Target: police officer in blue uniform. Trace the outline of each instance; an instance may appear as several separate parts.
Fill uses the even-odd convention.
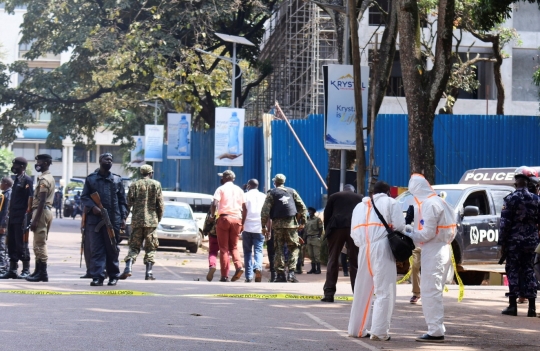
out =
[[[523,166],[515,170],[515,184],[516,190],[505,198],[501,214],[500,234],[498,244],[502,246],[503,253],[506,257],[506,264],[505,268],[509,284],[509,305],[501,314],[517,316],[517,296],[527,298],[529,303],[527,317],[536,317],[535,302],[537,294],[537,286],[533,266],[535,251],[539,241],[538,236],[538,227],[540,223],[540,197],[528,191],[528,185],[532,178],[536,179],[538,175],[535,169]]]
[[[16,157],[12,162],[12,166],[11,171],[16,175],[12,189],[11,200],[9,204],[7,234],[9,262],[10,261],[9,268],[5,274],[0,275],[0,279],[24,279],[30,275],[29,266],[30,268],[30,254],[27,241],[24,241],[23,223],[25,214],[31,214],[31,203],[33,195],[33,179],[26,174],[27,160],[23,157]],[[22,270],[20,275],[17,274],[19,259],[22,263]]]
[[[120,176],[110,172],[113,161],[113,156],[109,153],[105,153],[99,156],[100,168],[88,176],[84,185],[81,200],[87,214],[86,220],[85,235],[90,237],[90,241],[92,262],[91,271],[92,279],[91,286],[102,286],[105,278],[105,274],[108,273],[109,279],[108,285],[113,286],[117,284],[119,273],[119,259],[118,261],[119,250],[118,246],[120,229],[124,229],[128,211],[125,192]],[[102,205],[107,211],[115,233],[115,241],[112,245],[99,208],[90,195],[95,192],[99,194]]]

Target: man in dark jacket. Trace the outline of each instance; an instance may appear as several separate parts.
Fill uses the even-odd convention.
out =
[[[354,192],[355,190],[352,185],[346,184],[341,192],[333,194],[329,197],[324,212],[324,224],[329,253],[328,258],[326,280],[324,287],[324,296],[320,301],[327,302],[334,302],[334,295],[336,291],[336,284],[338,279],[339,269],[339,260],[341,251],[345,243],[347,243],[350,268],[350,278],[353,291],[354,287],[358,264],[357,265],[358,248],[350,236],[351,230],[351,221],[352,213],[357,204],[362,201],[362,196]]]
[[[16,157],[12,162],[12,166],[11,171],[16,175],[12,189],[11,200],[9,204],[8,216],[9,218],[7,228],[8,253],[10,262],[9,270],[5,274],[0,275],[0,279],[23,279],[30,275],[30,254],[28,246],[27,236],[24,235],[23,224],[26,214],[31,214],[31,204],[33,193],[33,179],[26,174],[27,160],[23,157]],[[22,263],[22,270],[20,275],[17,274],[19,259]]]
[[[124,187],[120,176],[109,172],[112,166],[113,160],[112,154],[107,153],[100,155],[99,160],[100,166],[99,170],[91,174],[86,178],[81,199],[87,213],[85,233],[90,236],[90,240],[92,256],[93,266],[91,273],[93,280],[90,284],[92,286],[102,286],[105,278],[105,267],[109,276],[109,285],[113,286],[117,284],[119,273],[119,259],[118,261],[119,250],[118,246],[120,229],[124,229],[128,212]],[[109,218],[114,230],[115,236],[111,244],[111,238],[109,238],[102,214],[96,203],[92,200],[91,195],[96,192],[99,194],[103,207],[107,210]]]
[[[6,243],[7,223],[7,217],[9,205],[10,202],[13,183],[13,180],[9,177],[3,177],[0,183],[0,189],[2,193],[0,196],[0,270],[3,275],[7,267]]]

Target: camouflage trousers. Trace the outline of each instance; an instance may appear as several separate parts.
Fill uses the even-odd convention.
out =
[[[277,273],[283,273],[285,270],[285,264],[284,245],[287,245],[289,253],[289,258],[287,264],[289,272],[294,272],[295,270],[298,259],[300,246],[297,229],[295,228],[274,228],[273,231],[274,238],[275,256],[274,266]]]
[[[514,246],[514,249],[510,248],[508,251],[505,268],[507,275],[509,286],[509,296],[513,297],[536,298],[537,294],[537,284],[533,265],[535,254],[534,250],[527,250]]]
[[[136,228],[133,228],[131,235],[128,242],[129,250],[127,255],[124,260],[125,261],[131,259],[133,264],[134,264],[140,251],[144,239],[144,247],[145,253],[144,260],[144,264],[151,262],[151,263],[155,263],[155,255],[156,251],[159,246],[158,238],[156,232],[156,227],[140,227]]]

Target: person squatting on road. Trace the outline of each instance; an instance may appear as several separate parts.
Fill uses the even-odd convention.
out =
[[[272,219],[272,235],[274,238],[276,279],[273,282],[298,282],[294,273],[296,266],[300,247],[300,243],[298,235],[298,228],[302,229],[304,225],[298,223],[305,223],[306,219],[307,209],[300,196],[295,190],[284,186],[286,179],[285,175],[281,174],[277,174],[272,180],[275,186],[267,195],[261,213],[261,222],[263,234],[268,235],[269,230],[266,226],[269,218]],[[287,276],[285,276],[285,264],[284,245],[288,245],[289,257],[287,264],[288,270]]]
[[[328,199],[324,212],[324,224],[328,246],[328,258],[326,280],[323,288],[324,292],[324,297],[320,300],[323,302],[334,302],[334,298],[339,272],[339,262],[341,252],[345,243],[347,243],[347,251],[349,258],[351,287],[354,293],[355,282],[357,271],[358,248],[354,243],[351,237],[351,219],[353,210],[362,200],[362,196],[354,192],[355,190],[354,186],[347,184],[343,186],[343,191],[332,194]]]
[[[527,187],[531,177],[537,178],[538,174],[534,169],[524,166],[516,169],[514,177],[516,190],[504,198],[501,215],[498,245],[502,245],[502,251],[506,258],[505,270],[508,278],[509,288],[509,305],[501,314],[517,316],[517,296],[528,298],[529,305],[527,315],[529,317],[536,317],[535,301],[537,294],[537,282],[535,278],[533,263],[536,248],[539,242],[538,235],[538,227],[540,223],[540,215],[539,211],[540,201],[538,196],[529,192]]]
[[[27,281],[34,282],[48,282],[47,263],[48,255],[46,242],[48,238],[48,233],[53,219],[52,206],[54,199],[55,182],[54,178],[49,170],[49,168],[52,163],[52,157],[47,154],[40,154],[35,157],[36,162],[35,166],[35,170],[42,173],[37,179],[37,183],[32,204],[32,221],[29,229],[33,232],[33,246],[35,258],[35,272],[26,278]]]
[[[382,341],[390,340],[389,329],[396,298],[396,261],[387,238],[388,233],[375,211],[370,197],[364,197],[361,203],[356,206],[353,212],[351,224],[352,230],[351,235],[355,245],[359,248],[357,277],[355,283],[354,296],[348,328],[348,335],[355,337],[365,337],[370,336],[371,340]],[[405,222],[401,208],[397,202],[389,196],[390,186],[382,181],[378,181],[374,186],[373,202],[391,229],[402,232],[405,228]],[[372,299],[375,299],[372,309]]]
[[[110,172],[113,162],[113,156],[109,153],[105,153],[99,156],[100,169],[87,176],[83,189],[81,199],[86,211],[87,211],[85,232],[90,238],[92,257],[92,279],[91,286],[102,286],[105,278],[105,267],[109,277],[108,285],[113,286],[117,284],[119,273],[119,263],[118,259],[119,253],[118,242],[120,229],[125,229],[125,225],[128,212],[124,187],[120,176]],[[99,194],[103,208],[107,211],[114,233],[113,239],[109,237],[105,220],[101,211],[96,202],[93,201],[91,195],[97,192]]]
[[[23,157],[16,157],[12,162],[12,166],[11,171],[16,175],[12,190],[11,199],[8,212],[7,241],[8,254],[10,262],[9,269],[2,275],[0,275],[0,279],[23,279],[30,275],[30,254],[27,241],[24,241],[24,232],[22,227],[25,215],[31,213],[31,207],[33,192],[33,183],[32,178],[26,175],[27,160]],[[19,260],[22,262],[23,268],[20,275],[17,274]]]
[[[222,178],[222,185],[218,187],[214,195],[214,200],[211,207],[211,214],[214,214],[216,208],[219,215],[216,225],[216,229],[220,254],[220,262],[221,276],[220,281],[224,282],[228,281],[228,277],[230,264],[230,255],[232,256],[234,265],[236,269],[235,273],[231,280],[232,281],[238,280],[244,272],[238,248],[238,244],[239,236],[242,230],[242,224],[244,197],[244,192],[241,188],[234,184],[235,176],[234,172],[230,170],[226,170],[221,174]]]
[[[242,224],[244,229],[242,233],[243,249],[244,254],[245,282],[251,282],[254,278],[256,282],[261,282],[262,276],[263,251],[264,237],[262,233],[261,218],[261,211],[266,198],[266,195],[258,190],[259,183],[255,178],[248,181],[246,188],[247,191],[244,196],[243,213]],[[252,262],[252,252],[254,262]]]
[[[308,207],[308,217],[305,226],[304,231],[306,239],[306,246],[309,256],[311,260],[311,270],[306,273],[308,274],[321,274],[320,255],[321,243],[321,239],[324,234],[324,227],[321,219],[315,216],[316,209],[312,207]]]
[[[153,264],[155,263],[155,254],[159,244],[156,229],[164,214],[164,203],[161,185],[158,181],[152,179],[154,174],[153,169],[150,165],[144,165],[140,167],[140,172],[143,177],[130,185],[127,197],[128,216],[130,208],[132,211],[132,220],[131,222],[132,232],[128,242],[129,250],[127,255],[124,260],[126,264],[124,272],[120,275],[119,279],[125,279],[132,275],[132,266],[135,262],[144,240],[144,247],[145,251],[144,262],[146,266],[145,280],[155,280],[152,271]]]
[[[13,180],[9,177],[4,177],[0,182],[0,189],[2,193],[0,195],[0,274],[4,274],[6,270],[8,265],[8,261],[6,244],[6,235],[8,216],[8,210],[11,197],[12,188],[13,184]]]
[[[416,202],[414,218],[414,228],[407,224],[405,234],[409,235],[417,246],[422,247],[421,264],[421,275],[422,309],[428,328],[427,333],[417,337],[415,341],[443,343],[445,335],[443,295],[443,289],[446,281],[451,271],[451,249],[450,245],[456,234],[455,210],[443,199],[437,195],[423,175],[419,174],[413,174],[410,179],[408,187]]]

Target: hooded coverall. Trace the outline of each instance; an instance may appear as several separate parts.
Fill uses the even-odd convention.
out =
[[[355,245],[359,247],[357,276],[355,283],[354,296],[348,329],[348,335],[355,337],[361,337],[371,333],[371,339],[387,340],[396,297],[396,263],[387,238],[388,232],[377,216],[369,197],[364,197],[361,203],[356,206],[352,214],[351,229],[351,236],[354,241]],[[390,227],[399,231],[403,231],[405,227],[405,221],[400,207],[395,200],[384,194],[374,194],[375,205]],[[372,311],[371,305],[375,293],[375,300]]]
[[[439,197],[431,187],[428,181],[421,174],[413,174],[409,182],[409,190],[414,197],[416,202],[414,220],[414,228],[410,236],[413,240],[415,245],[422,248],[421,267],[422,267],[421,276],[422,308],[428,328],[427,334],[431,336],[444,336],[445,328],[443,323],[444,313],[443,298],[442,294],[445,282],[451,267],[451,249],[450,245],[454,238],[456,233],[455,211],[446,201]]]

